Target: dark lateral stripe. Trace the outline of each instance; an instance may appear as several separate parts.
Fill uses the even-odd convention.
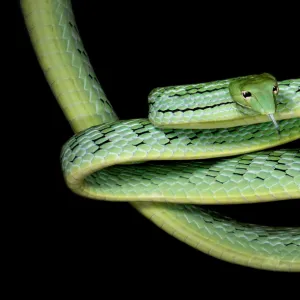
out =
[[[300,87],[296,92],[296,93],[300,92]]]
[[[245,109],[249,109],[249,107],[243,105],[237,102],[236,103],[237,105]]]
[[[169,96],[169,98],[177,97],[181,97],[187,95],[199,95],[203,94],[207,92],[212,92],[228,89],[228,87],[224,87],[220,88],[216,88],[211,90],[209,89],[199,92],[201,91],[199,91],[196,93],[190,93],[186,92],[188,93],[182,95],[178,94],[174,94],[173,96]]]
[[[201,107],[191,108],[183,109],[179,109],[169,110],[171,109],[165,110],[158,110],[158,112],[166,113],[169,112],[175,113],[178,112],[185,112],[189,111],[204,110],[208,109],[222,106],[228,104],[235,103],[231,101],[229,102],[228,102],[217,104],[211,106]]]

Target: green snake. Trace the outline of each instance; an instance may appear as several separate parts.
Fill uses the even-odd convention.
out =
[[[149,118],[119,121],[94,72],[82,43],[74,18],[70,0],[22,0],[21,5],[25,22],[34,48],[40,64],[55,96],[75,134],[63,147],[61,156],[62,168],[67,186],[75,193],[87,198],[111,201],[128,201],[142,214],[172,236],[205,253],[232,263],[259,269],[296,272],[300,272],[300,228],[284,227],[271,227],[241,223],[205,208],[205,204],[239,204],[274,201],[300,198],[300,150],[277,147],[300,138],[300,78],[277,82],[273,76],[267,73],[198,84],[155,88],[149,96]]]

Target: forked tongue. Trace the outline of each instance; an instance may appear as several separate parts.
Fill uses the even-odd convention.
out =
[[[280,135],[280,128],[274,116],[274,114],[270,114],[268,115],[271,120],[273,123],[279,135]]]

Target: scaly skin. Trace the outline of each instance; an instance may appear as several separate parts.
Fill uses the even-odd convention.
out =
[[[158,88],[152,91],[149,97],[149,108],[150,106],[149,120],[156,126],[163,128],[197,128],[201,129],[210,128],[223,128],[270,121],[268,116],[255,113],[249,115],[245,115],[243,110],[239,107],[231,96],[229,85],[234,82],[246,78],[244,77],[236,78],[199,84],[176,86]],[[300,97],[299,93],[300,79],[286,80],[279,83],[280,94],[277,97],[277,110],[275,114],[276,121],[289,118],[300,117]]]
[[[154,108],[173,110],[188,110],[184,112],[163,113],[165,120],[160,126],[168,126],[173,122],[176,128],[183,126],[202,128],[235,126],[263,122],[263,124],[208,131],[190,130],[159,129],[147,120],[119,121],[96,78],[80,38],[72,12],[70,1],[64,0],[22,0],[21,4],[31,40],[44,73],[66,117],[77,134],[63,147],[62,162],[66,182],[73,191],[84,196],[99,199],[130,201],[135,208],[162,229],[182,241],[206,253],[230,262],[255,268],[280,271],[300,272],[300,228],[272,228],[240,223],[189,203],[243,203],[300,198],[300,161],[299,150],[286,149],[254,152],[299,139],[299,79],[280,82],[280,93],[276,115],[280,128],[280,135],[266,116],[246,116],[232,103],[224,104],[229,98],[229,85],[234,79],[212,83],[157,89],[150,95],[150,120],[162,121],[161,112],[154,113]],[[215,157],[215,162],[205,160],[195,162],[186,160]],[[213,104],[223,106],[215,109],[202,109]],[[149,163],[145,160],[171,160],[167,162]],[[238,157],[217,159],[239,153]],[[224,85],[225,90],[211,91]],[[192,125],[182,125],[182,120],[187,121]],[[165,98],[165,102],[160,104],[158,98]],[[176,158],[185,162],[173,162]],[[189,109],[195,111],[191,115]]]
[[[287,150],[282,153],[277,151],[250,154],[219,160],[200,160],[198,159],[217,158],[242,154],[277,146],[287,142],[300,138],[300,118],[294,118],[280,121],[280,139],[271,122],[218,130],[162,130],[155,127],[146,119],[123,121],[93,127],[71,138],[64,147],[62,154],[62,164],[67,184],[75,193],[95,199],[99,199],[123,201],[152,201],[206,204],[247,203],[291,199],[299,199],[300,174],[297,174],[300,165],[299,151]],[[119,165],[130,162],[139,162],[148,160],[164,161],[159,163],[152,163],[127,166]],[[165,163],[170,160],[190,160],[186,162]]]

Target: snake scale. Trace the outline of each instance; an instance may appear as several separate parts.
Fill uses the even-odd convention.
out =
[[[205,208],[205,204],[239,204],[275,201],[300,198],[300,150],[277,147],[300,138],[300,78],[277,82],[273,76],[267,73],[205,83],[157,88],[149,95],[149,119],[119,120],[100,85],[81,40],[72,11],[71,2],[67,0],[22,0],[21,5],[25,22],[34,48],[40,64],[55,96],[75,134],[63,147],[61,156],[62,168],[66,183],[71,190],[84,197],[110,201],[128,201],[143,215],[174,237],[203,252],[229,262],[263,270],[300,272],[300,229],[289,227],[271,227],[241,223]]]

